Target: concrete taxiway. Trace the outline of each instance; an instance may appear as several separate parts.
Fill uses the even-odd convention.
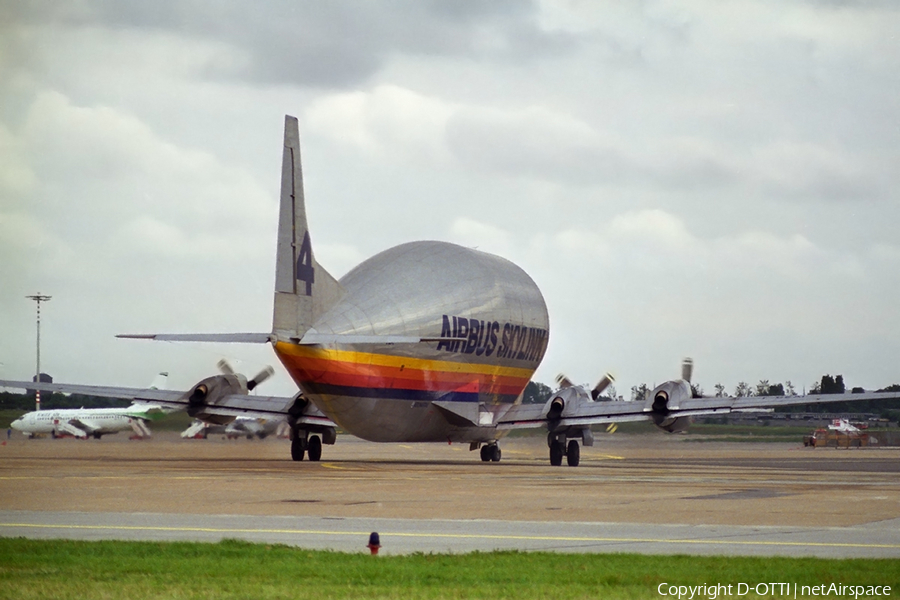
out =
[[[541,438],[504,440],[502,463],[482,463],[466,446],[371,444],[343,436],[317,463],[289,461],[286,440],[182,440],[171,434],[159,434],[150,442],[111,437],[99,441],[15,439],[0,449],[0,535],[50,538],[215,540],[233,538],[362,552],[370,531],[380,531],[385,553],[446,552],[504,549],[582,552],[620,552],[858,557],[899,557],[900,547],[900,449],[805,449],[798,445],[762,444],[690,443],[675,435],[603,435],[594,448],[583,448],[582,465],[576,468],[547,466],[546,445]]]

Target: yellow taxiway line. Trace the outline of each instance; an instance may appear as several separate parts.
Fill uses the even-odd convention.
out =
[[[582,542],[609,543],[646,543],[747,546],[804,547],[900,549],[900,544],[881,544],[842,542],[804,542],[697,539],[683,538],[674,539],[652,538],[554,536],[530,535],[478,534],[387,532],[382,530],[381,537],[460,539],[473,539],[507,541]],[[233,534],[273,534],[296,535],[345,536],[369,536],[369,531],[342,531],[287,529],[255,529],[233,528],[100,525],[47,524],[25,523],[0,523],[0,528],[63,529],[80,530],[183,532]]]

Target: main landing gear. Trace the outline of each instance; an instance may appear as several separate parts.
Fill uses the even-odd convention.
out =
[[[294,461],[302,461],[306,453],[310,461],[320,461],[322,453],[322,442],[320,437],[316,435],[312,435],[305,439],[299,436],[293,439],[291,445],[291,456]]]
[[[308,456],[309,460],[315,462],[320,460],[322,455],[323,444],[334,444],[336,440],[336,431],[332,428],[327,428],[318,430],[321,435],[310,434],[309,431],[293,428],[291,436],[291,456],[294,461],[302,461],[305,455]]]
[[[580,461],[580,447],[578,441],[574,439],[569,440],[566,444],[566,437],[557,437],[552,434],[548,438],[550,460],[551,466],[561,466],[563,458],[565,456],[568,466],[574,467],[579,465]]]
[[[482,462],[499,462],[501,459],[501,451],[496,442],[482,446],[480,452]]]

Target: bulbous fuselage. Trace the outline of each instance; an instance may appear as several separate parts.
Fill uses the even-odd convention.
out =
[[[418,343],[376,343],[305,346],[283,342],[275,344],[277,354],[301,389],[328,417],[352,434],[374,441],[484,441],[499,437],[491,425],[517,401],[545,353],[549,336],[549,317],[543,297],[533,280],[520,267],[498,256],[444,242],[418,241],[391,248],[364,261],[339,281],[346,294],[315,321],[311,331],[322,334],[425,337]]]

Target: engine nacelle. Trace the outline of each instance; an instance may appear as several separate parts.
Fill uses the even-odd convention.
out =
[[[592,402],[590,395],[582,386],[571,386],[558,390],[545,405],[543,413],[550,423],[557,421],[564,417],[581,403],[588,402]]]
[[[671,380],[658,386],[651,392],[644,409],[652,414],[652,420],[656,426],[665,431],[672,433],[685,431],[691,423],[690,417],[683,416],[679,417],[671,416],[671,412],[680,408],[682,402],[692,399],[692,391],[689,383],[684,380]]]
[[[197,383],[184,397],[188,402],[187,411],[188,415],[194,418],[198,418],[206,422],[222,425],[228,424],[235,420],[235,416],[212,414],[208,413],[205,409],[216,405],[220,399],[226,396],[236,394],[247,394],[247,383],[245,378],[238,374],[210,376]]]

